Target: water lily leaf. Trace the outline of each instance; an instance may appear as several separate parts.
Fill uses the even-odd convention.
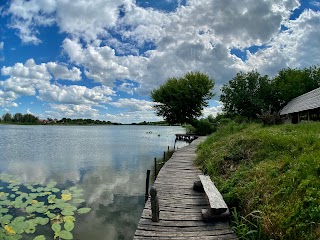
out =
[[[64,230],[63,230],[59,233],[59,237],[66,240],[72,240],[73,238],[73,236],[71,232]]]
[[[15,235],[16,233],[12,227],[8,225],[5,225],[4,228],[6,232],[7,235]]]
[[[91,208],[81,208],[76,211],[80,214],[84,214],[87,213],[91,211]]]
[[[71,193],[67,192],[69,193],[63,193],[61,196],[62,199],[66,201],[73,199],[72,198],[72,197]]]
[[[54,223],[51,227],[54,232],[57,233],[61,231],[61,225],[57,223]]]
[[[46,240],[45,236],[44,235],[40,235],[36,237],[32,240]]]
[[[27,234],[34,233],[36,229],[36,223],[32,220],[27,220],[29,221],[25,221],[25,231]]]
[[[69,210],[63,210],[61,213],[62,215],[67,216],[74,215],[74,212]]]
[[[33,206],[27,206],[25,211],[28,213],[32,213],[37,209]]]
[[[14,217],[11,215],[7,214],[7,215],[0,217],[0,223],[4,225],[5,224],[11,223],[10,222],[10,220]]]
[[[44,188],[43,187],[39,187],[35,190],[38,192],[42,192]]]
[[[65,222],[64,226],[65,230],[69,231],[70,233],[72,231],[74,227],[74,223],[72,221],[69,221]]]
[[[18,240],[22,239],[22,236],[20,235],[13,235],[11,236],[5,236],[4,240]]]
[[[73,199],[73,203],[77,204],[81,204],[82,203],[86,201],[83,199]]]
[[[12,221],[12,223],[19,222],[23,222],[25,219],[25,217],[21,216],[17,217]]]
[[[45,207],[41,208],[37,208],[36,211],[38,213],[43,213],[47,212],[48,209]]]
[[[75,221],[75,217],[73,216],[64,216],[63,218],[64,222]]]
[[[71,191],[75,191],[79,189],[75,186],[73,186],[68,189]]]
[[[48,218],[52,219],[55,218],[56,215],[55,214],[48,211],[49,212],[44,213],[48,216]]]
[[[8,213],[9,211],[9,209],[5,208],[1,208],[0,211],[0,213]]]
[[[74,193],[72,194],[73,198],[79,198],[83,196],[83,194],[81,193]]]
[[[47,185],[47,187],[52,188],[56,186],[57,182],[53,181],[50,181]]]
[[[0,192],[0,200],[6,200],[8,195],[10,194],[4,192]]]
[[[48,218],[36,217],[36,219],[37,223],[44,226],[45,225],[49,223],[49,219]]]
[[[56,193],[61,191],[57,188],[52,188],[51,191],[55,193]]]
[[[77,210],[77,207],[73,206],[69,204],[64,206],[64,210],[73,211],[73,212]]]
[[[14,221],[10,223],[10,225],[14,230],[16,233],[17,234],[22,234],[24,231],[26,227],[26,225],[24,221],[15,221],[14,219]]]

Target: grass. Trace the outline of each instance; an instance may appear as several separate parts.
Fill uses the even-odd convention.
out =
[[[199,146],[197,162],[205,173],[209,174],[223,195],[230,208],[236,208],[236,213],[233,218],[234,223],[244,224],[249,231],[256,231],[260,227],[261,239],[302,239],[311,240],[320,238],[320,133],[320,123],[305,123],[294,125],[263,126],[259,124],[238,124],[231,122],[222,126],[203,143]],[[255,228],[250,224],[251,220],[245,221],[253,212],[260,212],[259,219],[254,219]]]

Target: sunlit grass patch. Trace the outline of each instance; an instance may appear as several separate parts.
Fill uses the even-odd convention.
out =
[[[319,239],[320,207],[320,123],[307,123],[296,125],[284,125],[264,127],[258,124],[242,124],[237,126],[232,122],[221,128],[199,147],[197,162],[206,174],[210,174],[222,193],[229,206],[237,209],[239,214],[243,217],[255,211],[261,212],[261,218],[259,218],[259,226],[266,238],[283,239]]]

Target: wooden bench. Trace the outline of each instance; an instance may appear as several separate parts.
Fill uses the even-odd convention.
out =
[[[198,181],[194,182],[193,190],[198,191],[203,191],[205,192],[210,205],[210,209],[202,209],[201,211],[203,220],[205,221],[216,220],[222,220],[228,218],[230,214],[227,205],[224,200],[222,196],[214,184],[211,180],[209,176],[201,175],[199,175],[200,181]]]

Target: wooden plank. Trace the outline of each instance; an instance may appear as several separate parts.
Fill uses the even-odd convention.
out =
[[[205,191],[209,201],[210,207],[214,214],[220,214],[226,212],[228,209],[228,207],[223,198],[221,194],[215,186],[213,182],[211,180],[209,176],[201,175],[199,175],[199,177],[202,183],[204,190]]]
[[[172,232],[164,231],[166,232],[160,231],[151,231],[139,230],[139,228],[136,232],[136,236],[141,236],[154,237],[158,236],[171,238],[169,237],[187,237],[208,236],[219,236],[233,233],[231,229],[227,229],[211,231],[207,231],[203,230],[204,231],[198,231],[194,232],[192,231],[190,232],[186,231],[176,232]]]

